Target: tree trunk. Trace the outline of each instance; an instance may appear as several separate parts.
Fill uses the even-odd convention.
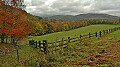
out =
[[[1,43],[4,43],[5,34],[3,33],[2,32],[1,39]]]
[[[16,43],[17,42],[13,35],[11,35],[11,44],[18,44]],[[16,42],[15,41],[16,41]]]
[[[13,44],[13,35],[11,35],[11,44]]]

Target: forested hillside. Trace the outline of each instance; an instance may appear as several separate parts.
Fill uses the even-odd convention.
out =
[[[27,16],[27,12],[24,10],[17,8],[12,7],[12,6],[7,5],[6,6],[4,2],[0,1],[0,30],[1,42],[4,43],[5,41],[4,40],[6,37],[6,41],[7,43],[7,38],[11,38],[11,43],[14,44],[16,40],[17,43],[17,41],[22,39],[26,37],[27,35],[31,33],[32,29],[32,26],[31,28],[30,24],[27,19],[28,19]]]
[[[74,15],[56,15],[48,17],[45,17],[49,19],[54,19],[58,20],[62,19],[68,21],[77,21],[87,19],[110,19],[108,20],[112,19],[110,20],[116,20],[120,18],[120,17],[107,14],[97,13],[89,13],[85,14],[81,14],[73,16]]]
[[[17,8],[15,8],[11,6],[5,5],[4,2],[0,2],[0,19],[1,17],[0,22],[1,20],[0,25],[1,23],[0,28],[1,37],[2,35],[3,37],[2,39],[4,43],[4,36],[11,37],[13,40],[14,41],[16,40],[17,41],[24,38],[28,35],[42,35],[50,33],[58,32],[62,31],[66,31],[82,27],[94,24],[118,24],[120,23],[120,19],[113,20],[109,19],[102,18],[100,19],[90,19],[71,21],[67,21],[60,19],[62,20],[50,19],[45,19],[41,17],[32,15],[28,13],[24,10]]]
[[[45,19],[37,16],[29,15],[30,16],[29,19],[33,21],[33,20],[36,22],[33,22],[37,24],[36,25],[34,28],[36,30],[32,33],[30,34],[33,35],[41,35],[55,32],[66,31],[73,29],[74,29],[86,26],[96,24],[119,24],[120,23],[120,19],[113,20],[111,19],[88,19],[76,21],[67,21],[60,19],[62,20],[50,19]]]

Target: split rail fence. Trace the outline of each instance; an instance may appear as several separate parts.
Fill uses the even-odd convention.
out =
[[[78,37],[74,37],[74,38],[69,37],[66,39],[61,38],[63,39],[58,41],[52,42],[48,42],[48,40],[39,41],[31,40],[29,41],[29,45],[33,45],[34,47],[39,49],[43,52],[45,53],[43,54],[46,54],[50,52],[50,51],[54,51],[59,50],[58,48],[60,47],[65,48],[70,45],[67,45],[72,42],[76,42],[82,40],[83,39],[95,37],[102,37],[102,36],[110,33],[115,31],[120,30],[120,27],[114,27],[116,28],[108,29],[102,31],[91,33],[89,32],[88,34],[84,35],[79,35]],[[51,49],[53,50],[50,50]]]

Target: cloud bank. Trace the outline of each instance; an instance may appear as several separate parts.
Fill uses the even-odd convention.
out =
[[[86,13],[104,13],[112,15],[120,16],[120,0],[32,0],[28,2],[25,3],[27,4],[26,11],[32,14],[44,17],[45,16],[60,15],[76,15]]]

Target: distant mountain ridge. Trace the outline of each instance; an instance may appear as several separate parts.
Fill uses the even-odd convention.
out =
[[[103,14],[95,13],[89,13],[85,14],[81,14],[73,16],[74,15],[57,15],[49,17],[45,17],[49,19],[54,19],[58,20],[63,19],[61,20],[72,21],[78,20],[89,19],[108,19],[115,20],[119,18],[120,18],[120,17],[107,14]]]

